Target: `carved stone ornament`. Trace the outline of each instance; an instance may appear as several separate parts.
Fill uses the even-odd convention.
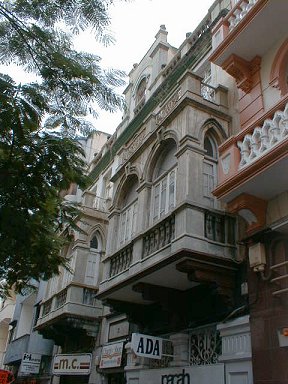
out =
[[[223,171],[223,172],[226,176],[229,172],[231,164],[231,155],[230,153],[228,154],[224,157],[221,159],[221,163]]]
[[[235,78],[238,88],[242,89],[245,93],[249,93],[253,86],[253,75],[260,70],[261,57],[257,56],[253,59],[250,62],[242,58],[232,54],[223,64],[222,67],[228,74]]]

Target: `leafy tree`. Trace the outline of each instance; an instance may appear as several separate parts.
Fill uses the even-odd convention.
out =
[[[85,173],[85,164],[82,151],[74,137],[79,133],[87,132],[91,127],[84,119],[88,112],[97,115],[94,105],[112,112],[123,107],[123,99],[115,93],[114,87],[123,84],[123,72],[115,70],[103,71],[100,66],[100,58],[95,55],[74,51],[72,42],[74,34],[89,28],[93,31],[96,38],[106,45],[112,38],[105,32],[109,24],[108,7],[113,1],[105,0],[62,0],[58,1],[38,0],[0,1],[0,60],[4,63],[17,63],[27,71],[33,71],[38,77],[35,83],[18,85],[8,75],[0,75],[0,274],[0,278],[10,287],[13,283],[18,291],[28,284],[30,279],[47,279],[57,272],[59,265],[65,265],[66,261],[59,252],[67,238],[62,227],[67,221],[72,225],[75,212],[74,208],[63,204],[60,192],[68,188],[71,183],[76,183],[83,189],[89,181]]]

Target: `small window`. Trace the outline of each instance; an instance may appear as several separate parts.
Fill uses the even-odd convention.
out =
[[[94,235],[91,240],[90,243],[90,248],[98,249],[98,241],[96,235]]]
[[[213,158],[215,157],[214,150],[211,140],[209,137],[206,137],[204,141],[204,150],[206,151],[205,155]]]
[[[137,89],[136,96],[136,105],[140,103],[143,100],[145,100],[145,96],[147,84],[147,82],[146,78],[143,78],[140,82],[140,83]]]
[[[203,192],[204,200],[206,201],[207,205],[211,207],[215,207],[216,201],[215,197],[213,196],[212,191],[216,188],[217,182],[217,149],[216,144],[211,136],[206,136],[204,140],[204,150],[205,150],[203,166]]]

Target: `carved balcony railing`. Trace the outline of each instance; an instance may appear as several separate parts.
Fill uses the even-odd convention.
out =
[[[270,150],[277,145],[285,140],[288,136],[288,102],[283,111],[277,110],[272,119],[266,119],[261,127],[254,128],[253,132],[245,135],[242,139],[237,142],[238,147],[240,150],[240,157],[239,169],[240,169],[250,164],[264,155]]]
[[[102,198],[96,195],[93,204],[93,208],[100,211],[105,212],[108,210],[108,199]]]
[[[101,197],[96,195],[94,192],[90,191],[85,191],[83,194],[83,204],[84,206],[89,208],[93,208],[99,211],[106,212],[107,212],[108,208],[108,201],[110,201],[106,198]]]
[[[96,306],[97,302],[96,296],[97,292],[96,290],[88,288],[84,288],[83,291],[82,303],[86,305],[95,306]]]
[[[110,271],[109,276],[112,277],[125,270],[128,269],[132,262],[133,252],[133,244],[128,244],[130,245],[126,247],[116,254],[116,255],[112,256],[110,263]]]
[[[56,296],[55,309],[56,309],[62,306],[66,303],[67,295],[67,289],[64,289],[64,290],[57,294]]]
[[[148,256],[157,251],[163,247],[171,243],[175,236],[175,217],[176,216],[172,215],[167,218],[144,234],[143,239],[143,252],[142,257],[144,258]]]
[[[52,306],[52,301],[53,299],[52,298],[50,299],[43,304],[43,309],[42,316],[45,316],[51,312]]]
[[[210,85],[206,83],[202,82],[201,85],[201,95],[203,98],[204,99],[215,103],[216,101],[216,92],[215,88]]]
[[[209,211],[205,211],[205,237],[213,241],[228,244],[235,245],[235,218],[225,215],[224,215]]]
[[[257,2],[259,0],[239,0],[236,5],[228,15],[227,17],[227,21],[229,30],[229,32],[233,30],[254,6]]]
[[[211,326],[209,327],[201,328],[191,331],[189,335],[189,352],[190,356],[189,360],[191,365],[203,365],[214,364],[218,362],[219,356],[221,353],[221,340],[219,331],[216,330],[216,326]]]

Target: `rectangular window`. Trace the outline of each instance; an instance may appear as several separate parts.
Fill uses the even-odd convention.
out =
[[[85,284],[90,285],[97,285],[98,281],[98,261],[100,257],[99,254],[92,251],[90,251],[88,255],[87,263],[86,267],[85,280]]]
[[[65,268],[64,267],[62,280],[61,284],[61,288],[64,288],[73,280],[76,261],[75,253],[74,255],[73,253],[70,257],[68,265],[70,269],[70,271]]]
[[[203,194],[206,201],[208,201],[209,206],[213,207],[215,199],[212,193],[212,192],[215,188],[216,180],[216,164],[212,163],[213,162],[204,161],[203,166]]]
[[[154,210],[153,221],[157,219],[158,218],[159,210],[160,194],[160,184],[158,184],[155,186],[154,193]]]
[[[176,201],[176,170],[174,169],[167,174],[154,186],[154,190],[153,195],[154,195],[153,202],[153,221],[157,220],[171,211],[175,207]]]
[[[129,241],[136,232],[137,207],[137,201],[135,201],[122,212],[120,218],[119,240],[120,246],[128,241]]]

